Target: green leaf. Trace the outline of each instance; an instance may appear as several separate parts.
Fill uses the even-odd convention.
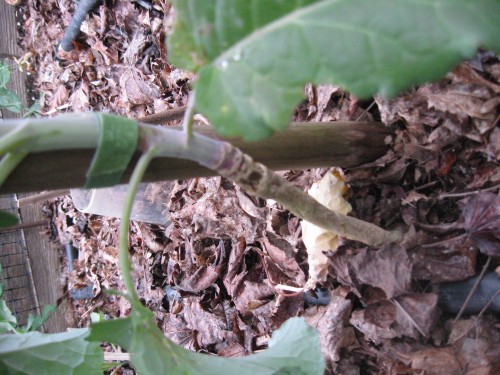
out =
[[[222,52],[236,44],[254,31],[282,17],[296,9],[321,0],[290,0],[286,1],[252,0],[186,1],[174,1],[177,13],[174,31],[169,38],[168,44],[172,62],[177,66],[194,71],[215,60]]]
[[[17,217],[13,214],[9,212],[0,210],[0,228],[13,226],[17,224],[19,222]]]
[[[107,114],[100,113],[96,114],[100,127],[100,137],[98,147],[96,151],[91,165],[87,173],[86,188],[95,188],[114,185],[118,184],[132,157],[135,152],[139,136],[138,123],[133,120]]]
[[[28,107],[26,113],[24,113],[23,118],[27,118],[32,117],[38,114],[40,114],[41,108],[40,104],[40,100],[36,100],[29,108]]]
[[[16,113],[20,112],[22,108],[22,102],[20,98],[12,91],[4,87],[0,87],[0,109],[6,109]]]
[[[76,375],[101,374],[101,364],[103,360],[103,354],[99,344],[95,342],[90,342],[85,339],[89,333],[88,329],[75,329],[67,332],[55,334],[44,334],[37,332],[32,332],[24,334],[6,334],[0,336],[0,374],[71,374]]]
[[[39,329],[48,319],[51,313],[57,309],[54,305],[46,305],[43,310],[42,315],[33,316],[32,314],[29,315],[27,324],[23,329],[24,332],[35,331]]]
[[[0,334],[2,334],[6,332],[16,331],[15,329],[17,325],[17,320],[15,316],[14,316],[4,300],[0,300]]]
[[[128,317],[127,318],[108,320],[95,323],[91,325],[91,332],[88,338],[91,341],[108,342],[116,344],[126,349],[130,348],[130,343],[132,339],[132,333],[133,329],[132,324],[132,318]]]
[[[8,65],[6,61],[0,61],[0,87],[4,88],[9,81],[10,79],[10,70]]]
[[[17,332],[16,328],[12,324],[5,322],[0,321],[0,335],[6,333],[10,332],[14,333]]]
[[[242,358],[224,358],[191,352],[169,341],[153,322],[153,314],[143,306],[134,304],[131,317],[124,319],[99,323],[92,326],[92,333],[89,339],[94,340],[107,341],[120,345],[131,353],[131,360],[138,373],[143,375],[164,373],[167,368],[171,374],[235,375],[268,375],[280,373],[288,373],[308,375],[323,374],[325,365],[321,354],[316,330],[306,324],[302,318],[293,318],[289,320],[278,330],[274,333],[269,345],[269,349],[258,354]]]
[[[473,56],[478,47],[500,50],[500,2],[496,0],[334,0],[313,1],[249,0],[175,0],[177,19],[174,32],[168,42],[170,60],[179,67],[198,71],[198,80],[195,85],[197,93],[195,107],[209,119],[222,136],[240,136],[247,140],[257,140],[265,138],[288,124],[293,108],[302,98],[302,87],[306,82],[339,84],[359,97],[366,97],[375,93],[390,96],[413,85],[441,77],[462,59]],[[268,6],[276,17],[262,18]]]

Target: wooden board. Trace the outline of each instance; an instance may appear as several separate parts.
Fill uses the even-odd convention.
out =
[[[17,46],[17,36],[15,7],[9,5],[3,1],[0,1],[0,28],[1,34],[0,41],[0,55],[5,54],[14,55],[19,57],[23,55],[23,51]],[[25,85],[25,74],[17,69],[13,69],[11,72],[11,81],[7,86],[19,96],[26,106],[27,101]],[[2,117],[6,119],[19,117],[18,115],[12,112],[5,110],[1,110]]]
[[[32,271],[19,267],[12,267],[8,272],[26,272],[31,273],[34,288],[31,299],[9,296],[19,301],[18,309],[26,309],[39,307],[43,308],[47,304],[55,305],[58,299],[62,296],[61,275],[61,257],[64,253],[61,244],[51,244],[46,235],[41,233],[44,228],[36,227],[24,229],[24,235],[27,248],[27,255]],[[0,55],[7,54],[21,56],[23,53],[17,45],[16,8],[0,0]],[[45,332],[64,332],[68,327],[67,317],[70,322],[73,320],[68,301],[64,301],[57,310],[43,327]],[[25,74],[14,68],[11,72],[11,80],[9,88],[19,95],[26,105],[26,99]],[[43,220],[41,204],[25,206],[21,211],[21,218],[23,223],[28,223]],[[15,118],[20,115],[4,110],[2,114],[3,118]],[[3,232],[0,236],[0,243],[4,241],[8,242],[12,239],[6,238],[14,235]],[[8,257],[9,265],[13,262],[22,260]],[[19,289],[18,292],[26,294],[27,290]]]
[[[61,260],[65,255],[62,245],[57,242],[50,242],[48,236],[43,233],[48,227],[48,222],[46,227],[37,227],[24,229],[25,238],[29,256],[33,278],[39,305],[42,307],[49,304],[56,304],[57,300],[63,295],[63,285],[61,285],[62,266]],[[44,327],[47,332],[62,332],[66,330],[69,325],[73,320],[67,300],[64,300],[53,315],[47,322]],[[20,209],[22,221],[24,223],[36,222],[44,219],[42,212],[42,202],[37,204],[25,206]],[[28,196],[28,194],[23,194],[22,197]]]

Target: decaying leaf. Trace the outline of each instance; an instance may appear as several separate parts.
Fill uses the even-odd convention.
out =
[[[500,200],[498,194],[484,192],[474,196],[468,201],[464,211],[465,227],[470,238],[474,240],[481,252],[491,256],[500,256]]]
[[[377,345],[381,344],[385,340],[389,340],[398,337],[397,332],[392,328],[390,326],[386,327],[381,327],[376,325],[365,319],[364,314],[364,310],[358,309],[353,312],[350,319],[350,324],[354,326],[358,330],[363,333],[366,340],[372,342]]]
[[[498,344],[500,341],[500,332],[498,329],[498,318],[491,316],[487,316],[480,318],[473,318],[466,320],[460,320],[453,324],[448,341],[452,346],[463,369],[466,369],[465,374],[469,375],[498,374],[500,371],[500,347]]]
[[[330,232],[304,220],[301,224],[303,240],[308,253],[309,273],[309,279],[307,283],[307,287],[314,288],[315,285],[324,281],[327,273],[327,265],[328,259],[324,252],[329,250],[334,251],[340,246],[341,239],[337,235]],[[351,205],[344,198],[347,188],[346,184],[343,178],[343,174],[341,170],[337,168],[333,168],[319,181],[313,184],[308,193],[320,203],[332,210],[345,215],[349,213],[352,209]]]
[[[379,300],[388,299],[405,294],[410,293],[412,289],[412,263],[405,249],[399,245],[395,244],[387,244],[378,250],[358,249],[355,254],[341,250],[331,257],[330,264],[333,273],[339,282],[348,287],[366,303],[372,303]],[[368,285],[370,288],[363,287]]]
[[[453,348],[447,347],[441,348],[432,348],[424,349],[411,353],[411,368],[424,371],[427,374],[445,374],[455,375],[464,374],[454,352]]]
[[[353,313],[351,319],[351,324],[364,334],[366,339],[378,344],[386,340],[398,337],[408,337],[416,339],[429,336],[436,324],[438,316],[437,303],[437,295],[432,293],[415,293],[398,297],[391,300],[384,300],[368,305],[365,311],[358,310]]]
[[[386,354],[399,360],[408,365],[418,373],[433,374],[452,374],[481,375],[498,374],[500,369],[498,342],[499,338],[499,332],[494,326],[499,323],[493,316],[479,319],[460,320],[452,325],[447,344],[441,347],[433,347],[413,342],[412,343],[394,342],[384,346],[389,350]]]
[[[317,329],[319,334],[321,349],[323,355],[327,362],[327,367],[332,370],[336,368],[336,364],[340,359],[340,353],[342,349],[358,346],[353,328],[348,325],[348,321],[352,308],[352,304],[349,300],[339,296],[332,296],[330,303],[326,306],[315,306],[308,309],[305,313],[306,322]]]
[[[399,245],[393,244],[389,244],[376,251],[364,249],[354,256],[349,262],[359,283],[373,286],[382,289],[388,298],[392,298],[408,292],[411,288],[412,263],[405,249]]]

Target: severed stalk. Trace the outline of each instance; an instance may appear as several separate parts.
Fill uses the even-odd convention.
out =
[[[153,148],[157,149],[156,157],[166,157],[190,160],[236,182],[252,194],[279,202],[297,216],[325,229],[348,239],[359,241],[371,246],[378,246],[386,243],[402,241],[402,231],[388,231],[369,223],[331,211],[304,192],[270,170],[236,147],[227,142],[196,133],[192,134],[191,140],[187,144],[184,132],[170,128],[141,125],[137,151],[147,152]],[[87,114],[76,114],[50,119],[24,120],[5,122],[3,128],[5,134],[14,135],[16,126],[23,129],[23,137],[10,137],[11,143],[5,142],[4,149],[11,150],[15,144],[15,152],[26,153],[60,150],[69,150],[85,148],[95,148],[98,141],[98,122],[92,113]]]

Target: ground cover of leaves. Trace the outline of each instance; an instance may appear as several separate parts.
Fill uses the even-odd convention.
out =
[[[305,87],[306,99],[296,110],[295,121],[380,120],[394,131],[388,154],[373,163],[345,171],[350,190],[351,215],[387,228],[403,223],[409,228],[404,243],[370,250],[358,243],[346,242],[330,259],[328,280],[316,293],[290,293],[277,288],[278,284],[302,288],[308,276],[307,256],[301,237],[300,221],[277,203],[252,197],[230,181],[219,177],[175,181],[150,185],[144,197],[161,206],[172,222],[165,227],[133,222],[130,233],[130,249],[138,292],[145,305],[154,311],[157,323],[171,340],[190,349],[225,356],[242,356],[265,348],[271,333],[291,316],[301,316],[318,329],[329,374],[491,374],[500,373],[500,322],[490,313],[465,314],[454,322],[456,314],[439,305],[437,284],[462,280],[479,273],[486,262],[492,273],[500,264],[500,221],[499,186],[500,132],[498,121],[500,63],[496,55],[481,51],[474,60],[462,63],[440,81],[415,88],[391,100],[375,97],[363,102],[334,86]],[[105,111],[136,118],[186,104],[191,76],[167,63],[163,23],[171,24],[174,13],[167,1],[106,1],[85,20],[75,50],[60,61],[53,54],[75,7],[71,0],[27,1],[19,9],[23,48],[31,54],[33,89],[41,94],[41,111],[47,116],[68,111]],[[53,221],[54,239],[63,243],[72,242],[81,252],[74,271],[66,278],[64,287],[67,292],[90,286],[94,298],[73,301],[78,326],[87,326],[91,312],[101,312],[115,318],[127,315],[131,306],[123,298],[103,293],[107,289],[124,290],[117,266],[118,220],[79,213],[68,196],[49,203],[46,208]],[[305,190],[326,173],[326,169],[279,172]]]

